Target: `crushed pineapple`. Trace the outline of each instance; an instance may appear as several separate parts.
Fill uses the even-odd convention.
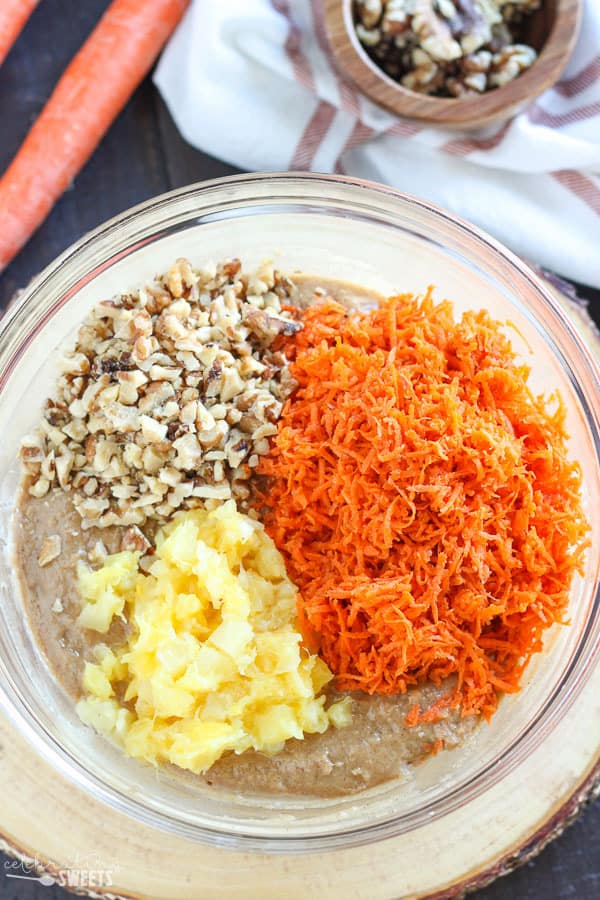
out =
[[[117,649],[97,644],[95,662],[86,662],[83,679],[84,697],[77,706],[81,719],[121,743],[128,754],[155,763],[168,762],[197,773],[205,771],[228,750],[240,753],[251,748],[268,753],[277,753],[288,739],[347,725],[351,719],[349,699],[325,707],[325,697],[317,695],[333,675],[323,661],[305,649],[296,626],[295,586],[288,579],[282,557],[259,523],[237,512],[233,500],[212,511],[197,510],[180,513],[157,534],[155,559],[146,576],[138,568],[139,553],[123,552],[107,557],[99,571],[80,567],[79,582],[83,603],[79,624],[106,634],[115,615],[123,617],[131,624],[127,645]]]

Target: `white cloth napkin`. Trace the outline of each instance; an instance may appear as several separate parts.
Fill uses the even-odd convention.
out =
[[[155,80],[183,136],[194,146],[245,170],[306,170],[343,173],[381,182],[433,201],[478,224],[526,258],[580,282],[600,287],[600,0],[587,0],[579,42],[562,80],[509,122],[467,135],[435,128],[389,114],[360,94],[336,73],[326,44],[321,0],[195,0],[169,43],[155,72]]]

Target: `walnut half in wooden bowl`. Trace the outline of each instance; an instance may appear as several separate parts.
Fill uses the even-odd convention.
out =
[[[568,61],[578,36],[583,0],[405,0],[324,0],[327,35],[333,56],[343,77],[356,84],[367,97],[397,115],[424,120],[449,127],[474,128],[507,118],[529,103],[558,80]]]

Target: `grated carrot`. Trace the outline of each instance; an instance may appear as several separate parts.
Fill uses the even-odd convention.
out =
[[[438,739],[428,745],[424,745],[424,751],[427,756],[434,756],[438,754],[441,750],[445,749],[445,743],[443,739]]]
[[[464,714],[493,715],[500,692],[516,692],[530,656],[541,649],[543,632],[553,623],[566,621],[572,575],[581,568],[588,527],[581,506],[581,471],[567,455],[564,409],[560,397],[534,396],[527,384],[529,369],[517,363],[509,339],[485,311],[467,313],[456,323],[451,302],[434,303],[430,290],[424,297],[395,296],[369,312],[353,313],[328,298],[303,313],[304,328],[285,346],[298,387],[284,407],[270,453],[259,465],[268,485],[260,499],[269,532],[285,556],[291,577],[299,587],[299,620],[312,646],[316,644],[342,689],[393,694],[427,679],[437,683],[456,675],[456,691],[433,711],[411,710],[408,719],[414,723],[442,715],[446,705],[461,705]]]

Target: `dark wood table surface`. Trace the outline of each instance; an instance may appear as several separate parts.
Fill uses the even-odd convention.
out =
[[[32,240],[0,278],[0,311],[8,302],[11,295],[72,242],[114,214],[153,195],[190,183],[233,173],[234,169],[189,147],[179,135],[165,107],[149,79],[138,90],[82,173]],[[107,6],[107,0],[43,0],[0,70],[0,171],[8,164],[64,67]],[[578,821],[531,863],[473,895],[478,900],[600,900],[600,803],[588,807]],[[58,887],[45,887],[36,882],[18,881],[6,877],[5,864],[7,859],[0,854],[0,900],[66,900],[70,895]],[[580,294],[589,299],[593,317],[600,322],[600,292],[579,285]],[[0,797],[0,833],[2,829],[2,802]],[[198,885],[197,898],[202,898],[202,885]]]

